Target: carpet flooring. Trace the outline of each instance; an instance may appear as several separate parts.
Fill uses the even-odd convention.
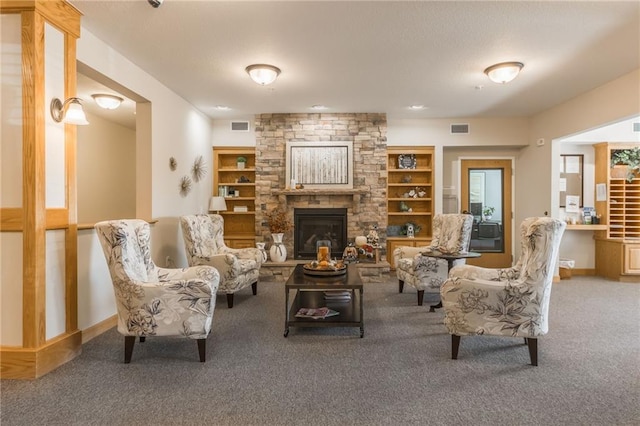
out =
[[[122,364],[124,340],[114,328],[85,344],[81,356],[34,381],[1,381],[1,425],[17,425],[432,425],[640,425],[640,285],[576,276],[553,285],[549,334],[539,341],[539,367],[530,366],[527,348],[521,339],[483,336],[463,337],[458,360],[450,360],[450,338],[442,324],[443,312],[428,313],[428,305],[417,307],[415,290],[409,289],[398,295],[396,279],[365,285],[365,336],[361,340],[357,328],[295,328],[284,338],[284,284],[260,282],[257,297],[248,289],[236,294],[234,309],[227,309],[224,296],[217,299],[212,332],[207,341],[207,363],[199,363],[196,342],[184,339],[152,338],[135,346],[131,365]]]

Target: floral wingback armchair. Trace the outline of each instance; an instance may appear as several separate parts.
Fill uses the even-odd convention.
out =
[[[473,216],[468,214],[439,214],[434,216],[433,224],[432,240],[430,246],[416,247],[408,247],[404,246],[396,248],[393,254],[396,267],[396,272],[399,283],[399,293],[403,292],[405,282],[417,289],[418,305],[422,306],[425,292],[439,294],[441,284],[448,278],[448,264],[446,260],[425,256],[421,253],[436,249],[444,253],[467,252],[469,247],[473,222]],[[465,263],[464,259],[455,261],[456,265]]]
[[[537,365],[537,338],[548,333],[548,312],[553,275],[558,257],[559,246],[566,224],[559,220],[547,217],[527,218],[523,223],[524,232],[522,247],[522,255],[517,265],[510,269],[493,269],[474,267],[467,265],[455,267],[450,271],[450,277],[441,287],[441,294],[445,315],[444,323],[452,337],[452,359],[457,358],[461,335],[492,335],[518,337],[523,337],[528,346],[532,365]]]
[[[108,265],[114,288],[118,318],[117,330],[125,336],[125,364],[130,362],[136,337],[143,342],[147,336],[179,336],[197,340],[200,361],[205,363],[206,353],[206,339],[211,329],[217,291],[219,283],[219,273],[215,268],[204,266],[181,269],[168,269],[157,267],[152,260],[150,254],[150,233],[149,224],[141,220],[115,220],[99,222],[95,226]]]
[[[223,217],[216,214],[184,215],[180,219],[186,251],[189,266],[206,265],[215,267],[219,272],[221,277],[219,291],[226,293],[228,309],[233,307],[234,293],[250,285],[254,296],[257,294],[257,287],[259,272],[263,259],[260,250],[256,248],[233,249],[225,246],[223,233],[224,227]]]

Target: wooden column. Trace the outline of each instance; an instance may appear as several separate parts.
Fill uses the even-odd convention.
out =
[[[53,26],[64,34],[64,99],[76,95],[76,41],[80,34],[80,13],[65,0],[3,0],[0,9],[1,13],[21,14],[22,76],[22,123],[23,127],[22,148],[22,207],[1,208],[0,232],[22,232],[22,347],[4,346],[0,347],[1,378],[6,379],[33,379],[43,375],[77,356],[81,351],[81,334],[77,327],[77,256],[76,131],[75,126],[65,124],[65,207],[46,209],[45,138],[45,115],[49,110],[50,99],[45,99],[45,23]],[[65,229],[65,330],[61,335],[46,339],[46,232],[54,229]]]

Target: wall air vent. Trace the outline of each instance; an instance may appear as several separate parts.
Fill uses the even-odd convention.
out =
[[[250,128],[249,122],[247,121],[232,121],[231,124],[231,131],[236,132],[248,132]]]
[[[640,122],[636,122],[638,123],[633,123],[633,131],[636,132],[640,132]]]
[[[468,134],[469,132],[469,124],[451,124],[451,128],[450,130],[451,134]]]

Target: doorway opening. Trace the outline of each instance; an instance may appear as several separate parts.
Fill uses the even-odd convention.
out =
[[[471,213],[474,217],[471,239],[470,250],[482,253],[481,258],[471,260],[467,263],[490,268],[510,267],[513,261],[512,248],[512,161],[495,159],[461,160],[461,211]]]

